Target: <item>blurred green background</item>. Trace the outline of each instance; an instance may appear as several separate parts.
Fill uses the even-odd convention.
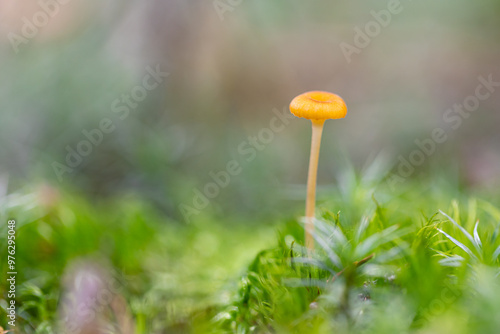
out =
[[[345,99],[350,112],[345,120],[327,122],[320,161],[319,184],[334,184],[339,161],[346,156],[359,168],[382,151],[389,167],[397,167],[399,154],[406,157],[416,148],[414,140],[427,138],[435,127],[443,125],[444,111],[474,93],[479,77],[491,75],[499,82],[500,36],[500,6],[497,1],[439,1],[401,1],[400,9],[360,53],[353,53],[349,63],[340,48],[342,42],[355,46],[356,27],[364,30],[366,24],[375,20],[371,11],[387,10],[389,2],[347,3],[316,1],[306,4],[299,1],[243,1],[220,8],[212,1],[113,1],[105,3],[74,0],[66,4],[58,4],[59,10],[35,36],[18,45],[10,40],[10,32],[22,37],[23,17],[30,19],[42,8],[37,2],[3,1],[1,11],[2,53],[0,69],[0,104],[1,173],[9,179],[9,189],[17,189],[30,182],[42,182],[84,193],[94,199],[137,191],[170,217],[182,220],[178,207],[182,203],[191,204],[195,189],[202,189],[211,179],[208,172],[223,170],[230,159],[241,161],[243,169],[204,211],[217,215],[268,215],[302,204],[287,191],[305,185],[310,127],[307,121],[295,118],[249,163],[238,151],[238,145],[269,125],[274,109],[285,110],[291,99],[304,91],[317,89],[335,92]],[[418,176],[438,166],[468,187],[498,187],[500,178],[499,116],[500,94],[495,92],[456,130],[449,130],[449,138],[413,175]],[[59,181],[52,165],[54,161],[64,163],[68,145],[74,149],[85,138],[81,131],[96,129],[103,118],[110,118],[117,126],[80,164]],[[157,67],[170,74],[121,120],[112,107],[113,102],[142,84],[148,67]]]
[[[29,245],[55,262],[31,274],[36,277],[54,270],[60,275],[73,258],[91,253],[103,255],[128,274],[153,272],[163,260],[139,267],[136,252],[117,255],[103,246],[109,240],[120,251],[134,246],[120,226],[145,237],[138,243],[161,250],[162,240],[151,241],[142,233],[168,233],[167,243],[175,242],[174,234],[194,247],[199,243],[213,246],[212,266],[232,250],[235,263],[207,276],[223,285],[228,276],[242,269],[261,247],[272,245],[274,227],[281,221],[303,214],[310,141],[310,121],[286,117],[284,129],[267,138],[264,133],[279,113],[284,120],[292,97],[309,90],[327,90],[342,96],[349,107],[346,119],[327,122],[323,136],[318,177],[318,200],[332,202],[332,189],[349,189],[348,169],[369,172],[373,166],[389,180],[418,147],[415,141],[430,138],[434,129],[443,127],[448,137],[401,183],[397,183],[394,194],[404,191],[402,187],[417,184],[423,189],[440,189],[446,196],[444,203],[464,192],[479,195],[497,205],[500,182],[500,90],[493,91],[454,129],[446,119],[447,110],[473,96],[483,77],[500,83],[500,2],[492,0],[478,1],[400,1],[397,13],[391,13],[383,25],[375,17],[388,12],[391,1],[346,2],[283,0],[201,1],[119,1],[73,0],[69,2],[0,0],[0,194],[3,203],[15,201],[22,209],[4,209],[1,214],[18,213],[17,219],[46,219],[51,227],[38,227],[33,240],[45,235],[48,241]],[[68,224],[78,220],[90,226],[84,234],[91,240],[93,228],[103,227],[103,240],[77,250],[66,245],[50,246],[55,215]],[[204,201],[198,195],[234,159],[242,170],[217,191],[217,195]],[[88,154],[67,168],[67,153],[80,147]],[[97,128],[101,134],[90,147],[81,143]],[[148,231],[146,219],[134,220],[145,212],[152,215],[153,227]],[[347,57],[341,46],[347,43],[359,50]],[[185,255],[199,265],[201,251]],[[379,28],[367,38],[359,37],[370,26]],[[183,204],[197,211],[185,219]],[[143,89],[154,83],[152,72],[160,72],[155,88]],[[43,213],[24,212],[26,208],[43,207]],[[168,256],[183,258],[174,246]],[[38,261],[25,253],[27,266]],[[79,231],[73,231],[71,241],[78,242]],[[157,279],[147,276],[148,288]],[[197,277],[193,282],[203,281],[204,270]],[[367,46],[355,45],[361,38]],[[252,140],[258,142],[250,154]],[[108,206],[118,212],[106,213]],[[176,290],[175,283],[165,290]]]

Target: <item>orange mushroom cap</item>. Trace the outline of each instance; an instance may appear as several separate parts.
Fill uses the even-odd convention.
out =
[[[297,96],[290,102],[290,110],[293,115],[304,118],[314,120],[338,119],[346,117],[347,107],[343,99],[339,96],[332,93],[321,91],[310,91]]]

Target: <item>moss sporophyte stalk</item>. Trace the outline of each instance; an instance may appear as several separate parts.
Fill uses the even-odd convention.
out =
[[[310,251],[314,250],[314,240],[313,236],[314,230],[315,206],[316,189],[317,171],[322,133],[325,120],[330,119],[337,119],[344,118],[347,112],[347,108],[343,99],[337,95],[332,93],[321,91],[311,91],[302,94],[294,98],[290,104],[290,110],[293,115],[311,120],[312,124],[312,138],[307,185],[306,212],[305,243],[308,250]]]

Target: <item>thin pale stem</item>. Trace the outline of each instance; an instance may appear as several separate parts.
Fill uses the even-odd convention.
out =
[[[324,120],[312,120],[312,136],[310,158],[308,176],[307,187],[306,210],[306,216],[305,239],[306,247],[310,253],[314,250],[314,240],[313,236],[314,230],[315,206],[317,172],[321,140],[324,122]]]

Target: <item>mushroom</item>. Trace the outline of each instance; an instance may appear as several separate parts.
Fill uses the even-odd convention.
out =
[[[290,110],[293,115],[312,120],[312,137],[307,186],[306,211],[305,243],[307,248],[310,252],[314,250],[314,240],[313,236],[314,230],[315,204],[317,171],[320,147],[322,133],[325,120],[330,119],[337,119],[344,118],[347,112],[347,108],[343,99],[337,95],[332,93],[321,91],[310,91],[297,96],[290,102]]]

